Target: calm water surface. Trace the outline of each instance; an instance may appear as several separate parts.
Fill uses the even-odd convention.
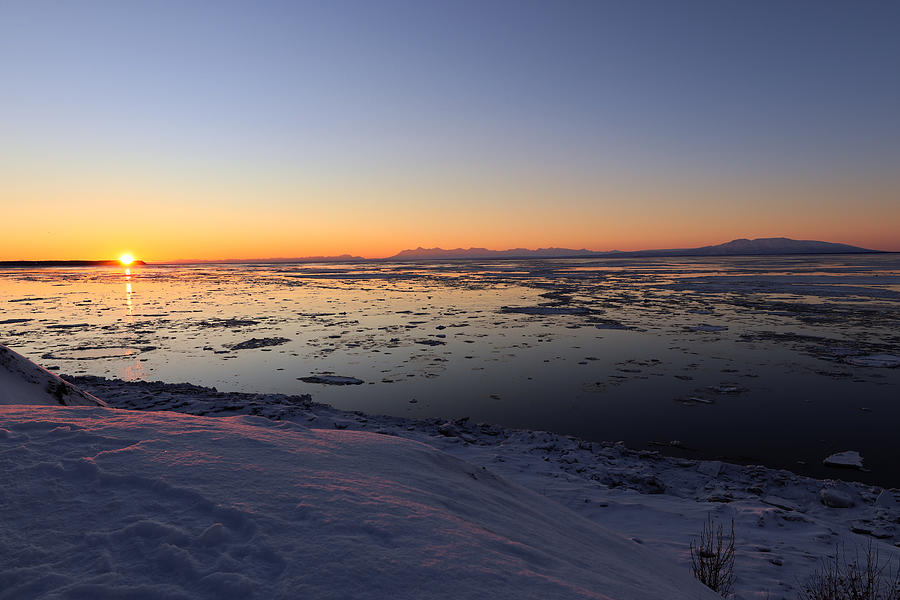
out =
[[[414,417],[464,417],[516,427],[551,430],[594,440],[614,440],[692,457],[716,457],[781,467],[816,476],[848,477],[900,486],[898,427],[900,423],[900,368],[888,366],[900,353],[900,257],[896,255],[852,256],[628,259],[419,263],[156,266],[132,268],[0,270],[0,342],[63,374],[89,374],[132,380],[185,381],[227,390],[308,394],[341,408]],[[850,449],[861,451],[870,473],[836,472],[820,464],[829,453]],[[328,386],[299,380],[318,373],[361,378],[362,385]]]

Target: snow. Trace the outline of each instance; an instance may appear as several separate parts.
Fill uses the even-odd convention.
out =
[[[765,504],[786,510],[787,511],[794,511],[799,509],[799,506],[790,500],[785,499],[781,497],[773,495],[764,496],[761,501]]]
[[[669,457],[609,442],[595,443],[546,432],[517,430],[461,419],[416,420],[343,411],[297,396],[221,392],[200,386],[79,377],[75,384],[106,400],[110,408],[0,406],[0,598],[119,597],[223,598],[236,597],[473,598],[715,598],[691,578],[688,546],[708,517],[727,526],[733,518],[737,540],[735,598],[795,599],[797,587],[838,544],[851,551],[871,541],[883,557],[900,561],[900,492],[857,483],[817,480],[763,467]],[[40,386],[32,386],[30,400],[43,398]]]
[[[897,509],[897,502],[892,494],[889,490],[885,490],[880,493],[875,502],[875,507],[883,509],[887,511]]]
[[[269,394],[228,393],[192,385],[151,382],[126,382],[83,376],[75,382],[118,407],[224,415],[255,414],[321,429],[369,431],[420,441],[487,470],[553,500],[585,518],[678,562],[683,572],[690,572],[688,543],[699,532],[708,515],[727,525],[733,517],[737,536],[736,585],[737,598],[795,599],[797,585],[808,577],[821,558],[833,553],[837,543],[851,550],[872,540],[883,556],[900,557],[898,522],[900,510],[890,502],[900,491],[847,482],[818,480],[759,466],[740,466],[718,461],[700,461],[662,456],[654,452],[630,450],[620,443],[593,443],[547,432],[514,430],[464,419],[449,421],[442,419],[415,420],[350,412],[311,402],[310,397]],[[824,487],[848,494],[856,505],[839,510],[823,505],[819,494]],[[765,499],[788,507],[779,509]]]
[[[833,508],[849,508],[855,505],[854,499],[848,494],[837,489],[831,488],[823,488],[820,492],[820,501],[826,506]]]
[[[863,459],[859,452],[855,451],[843,451],[845,452],[836,453],[824,458],[823,463],[828,466],[843,468],[850,468],[863,469]]]
[[[698,470],[701,473],[712,477],[716,477],[721,472],[723,464],[719,461],[704,461],[699,465]]]
[[[88,408],[8,406],[0,412],[2,454],[0,580],[3,597],[332,598],[714,598],[682,566],[488,470],[413,440],[366,432],[313,429],[258,417],[199,417],[175,413]]]
[[[4,346],[0,344],[0,405],[17,404],[59,405],[72,406],[92,406],[105,405],[102,401],[83,391]]]

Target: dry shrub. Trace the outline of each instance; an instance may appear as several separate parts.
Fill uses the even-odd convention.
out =
[[[882,563],[877,549],[870,539],[863,553],[857,548],[851,559],[840,547],[836,547],[833,559],[823,559],[821,566],[802,584],[798,597],[802,600],[900,600],[900,568],[894,567],[890,557]]]
[[[726,597],[731,593],[735,578],[734,571],[735,549],[734,520],[731,520],[731,534],[726,538],[721,524],[714,525],[710,515],[704,524],[698,540],[690,540],[690,552],[692,564],[692,572],[695,578],[714,591],[718,592],[722,597]]]

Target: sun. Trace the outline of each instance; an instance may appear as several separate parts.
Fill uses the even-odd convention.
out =
[[[119,260],[122,264],[127,266],[133,263],[134,261],[133,255],[125,253],[127,254],[122,254],[119,258]]]

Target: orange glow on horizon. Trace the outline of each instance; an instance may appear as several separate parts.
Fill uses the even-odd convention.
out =
[[[134,258],[131,254],[125,253],[120,256],[119,259],[122,265],[126,266],[130,265],[134,262]]]
[[[44,260],[93,259],[117,255],[126,247],[133,263],[136,256],[149,262],[291,258],[348,254],[368,258],[383,258],[417,246],[449,249],[477,247],[492,249],[559,247],[605,251],[695,247],[724,243],[736,238],[785,237],[843,243],[881,250],[900,251],[900,205],[896,202],[900,179],[815,181],[725,177],[701,181],[684,178],[610,176],[584,181],[533,180],[524,175],[520,179],[410,178],[405,180],[370,177],[350,178],[329,185],[312,176],[303,182],[252,178],[236,169],[179,178],[167,173],[76,171],[32,165],[22,173],[39,172],[47,176],[25,176],[11,170],[4,182],[4,216],[10,223],[33,223],[35,214],[58,214],[61,218],[6,232],[0,260]]]

